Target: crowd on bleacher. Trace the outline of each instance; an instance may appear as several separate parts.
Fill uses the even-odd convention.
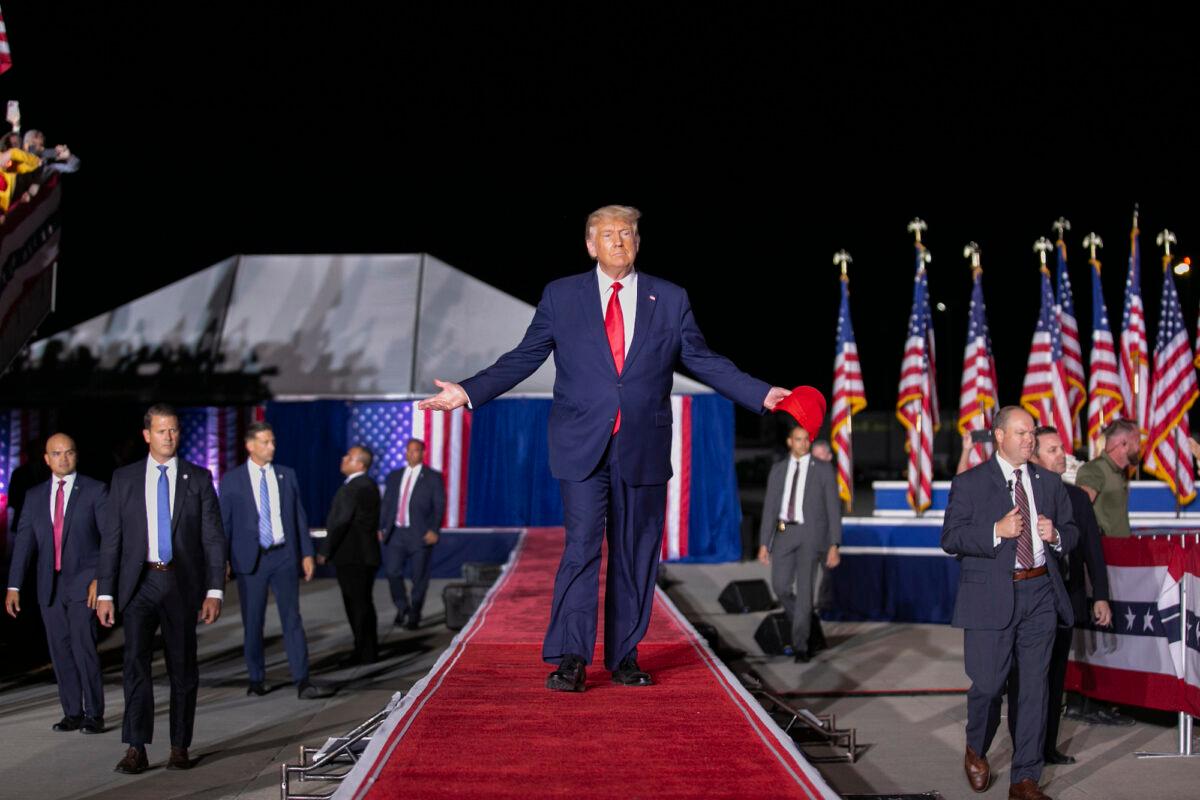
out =
[[[78,171],[81,162],[64,143],[47,147],[44,134],[41,130],[30,129],[21,134],[19,110],[14,113],[11,102],[8,117],[12,129],[0,137],[0,225],[12,207],[20,203],[31,201],[50,178],[59,173],[68,173]]]

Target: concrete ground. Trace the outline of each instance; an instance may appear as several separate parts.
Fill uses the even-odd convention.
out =
[[[308,634],[314,679],[337,690],[330,699],[299,701],[289,679],[277,620],[268,613],[268,673],[279,688],[262,698],[246,696],[241,627],[232,586],[223,619],[200,634],[201,686],[192,754],[200,763],[190,772],[166,772],[167,683],[161,659],[156,662],[157,742],[148,749],[153,769],[135,778],[111,772],[123,752],[119,734],[122,709],[119,631],[102,644],[109,732],[98,736],[52,732],[49,727],[62,716],[49,667],[0,682],[0,728],[5,734],[0,757],[0,798],[136,800],[140,798],[279,798],[279,764],[296,761],[300,744],[312,746],[345,731],[383,707],[394,692],[408,689],[428,670],[454,634],[442,625],[441,580],[431,586],[425,627],[413,633],[393,627],[386,582],[378,581],[375,590],[383,659],[377,665],[339,670],[336,661],[348,652],[351,639],[335,581],[322,578],[302,587],[302,609]],[[841,726],[856,727],[863,751],[855,764],[818,764],[833,788],[847,795],[937,791],[945,798],[972,798],[961,770],[967,680],[962,670],[961,633],[946,626],[875,623],[825,623],[831,648],[806,665],[761,655],[752,635],[764,614],[730,615],[715,600],[729,580],[764,577],[763,568],[748,564],[667,566],[671,597],[693,621],[715,626],[734,672],[753,672],[777,692],[794,693],[794,701],[820,713],[835,713]],[[1127,728],[1085,726],[1065,719],[1059,748],[1079,758],[1075,766],[1047,768],[1043,781],[1051,797],[1071,799],[1194,798],[1198,762],[1189,759],[1140,760],[1131,755],[1138,750],[1174,751],[1177,739],[1172,715],[1142,712],[1137,725]],[[1011,746],[1003,731],[989,755],[998,780],[985,797],[1006,797]],[[322,794],[329,786],[309,783],[304,790]]]

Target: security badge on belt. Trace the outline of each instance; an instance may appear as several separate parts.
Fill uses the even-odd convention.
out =
[[[777,529],[779,533],[785,532],[786,524],[784,520],[779,520],[777,524]]]

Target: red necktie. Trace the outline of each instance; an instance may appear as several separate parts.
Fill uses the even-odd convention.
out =
[[[402,494],[397,514],[397,527],[408,527],[408,504],[409,492],[411,484],[410,480],[413,468],[409,467],[406,471]]]
[[[62,563],[62,544],[64,521],[64,489],[65,479],[59,479],[56,493],[53,526],[55,553],[55,571],[61,571]]]
[[[605,317],[605,327],[616,370],[619,376],[623,369],[625,354],[625,332],[623,314],[618,292],[623,288],[620,282],[613,282],[612,291],[607,307]],[[619,408],[612,432],[614,436],[619,431],[621,423],[621,413]]]
[[[1030,512],[1027,494],[1021,479],[1021,469],[1014,469],[1014,502],[1019,511],[1022,529],[1017,541],[1017,563],[1023,569],[1031,569],[1034,565],[1034,556]]]

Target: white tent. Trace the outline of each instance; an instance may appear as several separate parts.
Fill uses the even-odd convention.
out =
[[[50,341],[57,342],[67,353],[85,347],[102,368],[111,368],[140,352],[220,353],[217,372],[263,372],[266,385],[276,398],[323,397],[388,398],[427,394],[435,390],[433,378],[462,379],[488,365],[520,340],[533,314],[533,307],[424,253],[392,255],[313,255],[235,256],[31,346],[33,361],[39,363]],[[549,394],[554,384],[553,358],[513,391],[522,394]],[[676,373],[674,393],[710,393],[710,388]]]

